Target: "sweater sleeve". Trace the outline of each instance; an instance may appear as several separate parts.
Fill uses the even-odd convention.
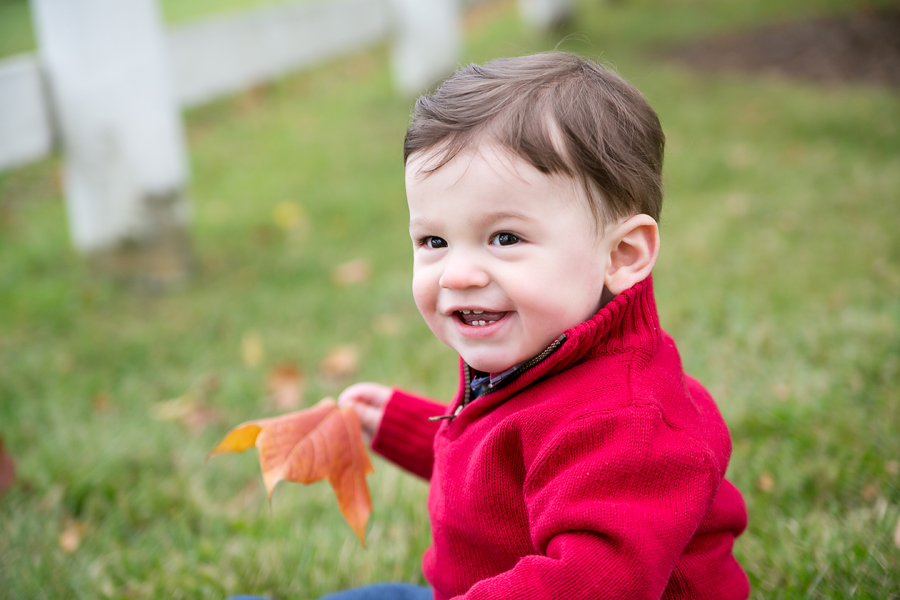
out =
[[[710,457],[709,450],[667,423],[656,406],[646,405],[583,415],[550,433],[528,470],[524,487],[524,496],[534,553],[521,558],[511,570],[476,583],[460,599],[544,599],[661,598],[680,557],[715,498],[724,475]],[[719,598],[745,597],[746,590],[736,590]]]
[[[404,469],[427,480],[431,478],[434,460],[434,438],[440,425],[440,421],[430,421],[429,417],[445,414],[447,406],[395,389],[385,408],[385,414],[372,442],[372,450]]]

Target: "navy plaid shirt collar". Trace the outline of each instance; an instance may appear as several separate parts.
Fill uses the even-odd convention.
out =
[[[485,373],[473,370],[473,377],[470,385],[472,393],[471,400],[477,398],[492,390],[498,384],[514,372],[519,367],[521,362],[499,373]]]

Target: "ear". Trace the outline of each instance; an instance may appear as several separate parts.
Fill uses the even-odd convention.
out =
[[[640,214],[631,217],[620,223],[609,232],[609,265],[604,280],[605,287],[614,297],[649,276],[655,264],[658,255],[660,242],[657,222],[650,215]]]

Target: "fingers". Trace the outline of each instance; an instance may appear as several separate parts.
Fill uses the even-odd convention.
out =
[[[385,407],[392,393],[392,389],[384,385],[367,382],[361,382],[348,387],[338,396],[338,407],[351,407],[357,415],[359,419],[363,437],[366,443],[370,446],[384,415]]]
[[[371,445],[373,439],[379,427],[384,414],[383,408],[379,408],[368,406],[363,406],[357,405],[354,410],[359,418],[362,435],[367,445]]]
[[[359,404],[376,407],[383,407],[390,398],[392,392],[391,388],[380,384],[368,382],[361,382],[350,386],[341,393],[338,398],[338,405],[341,406],[360,405]]]

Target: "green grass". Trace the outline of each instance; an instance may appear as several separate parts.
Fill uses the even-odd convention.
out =
[[[0,58],[15,54],[32,51],[37,47],[32,28],[32,22],[28,0],[0,0]]]
[[[421,581],[419,559],[429,540],[424,485],[379,460],[371,483],[375,511],[364,551],[342,521],[327,486],[280,485],[269,509],[254,454],[203,459],[227,428],[247,419],[275,414],[263,392],[267,368],[285,360],[301,365],[307,374],[307,404],[344,387],[317,374],[320,361],[335,344],[354,343],[363,353],[358,378],[389,382],[448,400],[455,387],[455,359],[428,332],[412,304],[400,146],[411,102],[391,95],[386,53],[382,47],[192,111],[185,116],[193,170],[194,240],[200,270],[189,286],[161,295],[140,295],[93,276],[69,246],[57,158],[0,176],[0,435],[19,466],[16,485],[0,499],[0,598],[217,598],[240,592],[301,599],[369,581]],[[654,60],[648,49],[676,40],[757,22],[847,9],[837,1],[735,3],[712,0],[668,2],[585,3],[572,30],[544,36],[522,30],[509,3],[479,9],[469,24],[467,61],[554,47],[568,33],[562,47],[605,59],[642,89],[660,114],[668,139],[662,254],[654,275],[663,325],[678,341],[686,368],[712,390],[732,431],[734,450],[729,476],[745,494],[751,522],[735,549],[754,586],[754,598],[896,598],[900,585],[900,551],[891,540],[900,515],[900,235],[900,96],[894,91],[864,87],[827,88],[779,79],[694,73]],[[219,387],[204,396],[218,417],[196,428],[155,418],[158,405],[214,377]],[[336,287],[328,276],[334,266],[360,256],[372,261],[372,279],[356,286]],[[266,357],[259,367],[247,367],[241,356],[241,339],[250,331],[262,337]],[[285,200],[303,208],[302,223],[286,231],[272,215]],[[71,554],[60,549],[59,536],[74,521],[83,528],[80,546]]]

